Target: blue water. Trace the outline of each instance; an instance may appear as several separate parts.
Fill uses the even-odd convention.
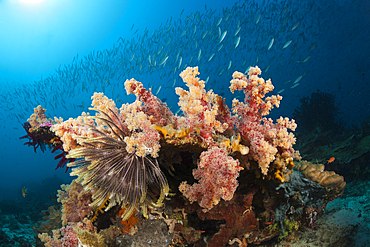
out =
[[[46,109],[47,117],[76,117],[89,108],[93,92],[103,92],[109,97],[115,100],[118,105],[135,100],[133,96],[127,96],[123,85],[125,80],[133,78],[140,81],[170,106],[173,113],[178,110],[178,96],[174,93],[175,87],[185,86],[178,74],[187,66],[199,66],[200,78],[207,81],[206,88],[224,96],[229,106],[233,97],[242,97],[241,93],[232,95],[228,89],[234,71],[245,72],[249,66],[259,66],[265,79],[271,78],[275,87],[274,94],[280,91],[283,98],[280,108],[273,110],[270,116],[275,119],[281,115],[291,117],[301,98],[319,90],[333,94],[340,109],[339,118],[348,126],[358,125],[369,117],[370,73],[370,2],[365,0],[344,1],[317,0],[297,1],[292,0],[280,1],[204,1],[200,0],[174,1],[168,0],[162,1],[140,0],[130,1],[46,0],[33,4],[15,0],[0,0],[0,78],[1,132],[0,199],[28,200],[21,195],[22,186],[26,186],[31,196],[43,196],[42,181],[56,176],[64,183],[71,182],[71,177],[62,169],[55,170],[57,162],[49,151],[42,153],[39,148],[35,154],[32,148],[23,145],[24,141],[18,138],[26,134],[21,125],[33,112],[33,108],[40,104]]]

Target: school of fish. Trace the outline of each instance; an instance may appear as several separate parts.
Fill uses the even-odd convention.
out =
[[[10,121],[18,128],[16,124],[25,122],[36,106],[40,104],[47,109],[48,116],[53,117],[69,112],[79,113],[87,110],[90,104],[90,98],[94,91],[103,92],[114,100],[117,105],[128,101],[123,85],[124,80],[134,78],[141,81],[159,97],[168,102],[173,112],[179,112],[175,97],[174,88],[183,84],[179,77],[180,72],[188,66],[198,66],[201,73],[201,79],[205,80],[207,89],[213,88],[220,95],[230,94],[228,87],[233,71],[239,71],[246,73],[251,66],[257,65],[262,69],[264,78],[272,77],[277,93],[286,92],[306,83],[305,77],[318,46],[315,38],[318,32],[310,17],[319,5],[314,1],[300,1],[286,0],[277,2],[264,2],[258,4],[254,1],[240,1],[231,8],[211,9],[205,5],[203,11],[197,11],[185,17],[183,9],[179,15],[171,17],[154,31],[136,30],[132,24],[132,39],[119,38],[112,48],[101,51],[92,51],[89,55],[81,57],[77,54],[70,64],[60,65],[53,74],[27,85],[5,89],[0,94],[2,108],[6,112],[1,117]],[[237,94],[232,97],[241,97]]]

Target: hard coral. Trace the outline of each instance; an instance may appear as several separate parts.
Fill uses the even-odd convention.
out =
[[[318,183],[319,183],[319,185],[333,189],[339,192],[343,191],[345,187],[346,183],[344,180],[343,176],[341,176],[332,171],[324,171],[325,167],[325,165],[321,164],[314,164],[310,162],[306,161],[302,161],[296,165],[296,170],[301,171],[304,176],[309,179]]]

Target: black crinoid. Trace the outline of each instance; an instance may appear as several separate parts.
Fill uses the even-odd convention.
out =
[[[73,167],[71,175],[77,175],[80,182],[84,185],[86,190],[92,192],[92,197],[93,201],[91,206],[101,206],[109,198],[109,203],[105,210],[108,210],[114,206],[119,205],[126,209],[122,217],[124,221],[131,216],[135,208],[141,207],[144,216],[147,216],[147,207],[157,207],[161,206],[165,197],[169,191],[169,187],[166,179],[159,167],[157,160],[147,156],[139,157],[134,152],[129,154],[126,150],[126,144],[123,139],[130,133],[114,111],[108,109],[109,116],[106,112],[98,111],[101,114],[93,119],[104,122],[105,127],[102,131],[95,126],[88,126],[95,137],[89,138],[83,137],[79,138],[80,148],[74,149],[69,152],[67,158],[83,158],[67,165]]]

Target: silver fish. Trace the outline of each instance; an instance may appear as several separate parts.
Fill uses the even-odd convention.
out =
[[[240,33],[241,28],[240,26],[235,33],[234,36],[238,35],[239,31]]]
[[[244,73],[245,74],[247,74],[248,73],[250,68],[252,67],[250,66],[248,66]]]
[[[219,26],[223,18],[221,17],[218,22],[216,26]]]
[[[311,46],[309,50],[312,50],[316,47],[317,43],[318,42],[314,42]]]
[[[182,57],[180,57],[178,68],[179,70],[182,62]]]
[[[300,76],[292,83],[295,84],[297,83],[302,79],[303,75]]]
[[[201,48],[198,53],[197,61],[199,61],[201,57]]]
[[[237,48],[240,42],[240,35],[236,40],[235,48]]]
[[[300,23],[300,21],[299,21],[292,27],[291,31],[295,30],[298,26]]]
[[[282,11],[281,15],[285,14],[287,11],[289,7],[287,7]]]
[[[166,62],[169,57],[170,56],[166,56],[161,62],[158,66],[160,66]]]
[[[288,47],[292,42],[292,40],[288,40],[290,41],[287,41],[284,45],[282,49],[284,49]]]
[[[256,20],[256,24],[258,24],[261,18],[261,13],[260,13],[257,18]]]
[[[209,62],[212,60],[215,54],[214,52],[209,58],[208,61]]]
[[[229,70],[231,66],[232,62],[230,59],[229,64],[227,70]]]
[[[303,63],[307,62],[310,58],[311,56],[310,55],[306,57],[302,62]]]
[[[274,42],[274,38],[273,37],[269,43],[268,48],[268,50],[270,50]]]
[[[292,87],[291,85],[291,89],[292,89],[298,86],[300,84],[298,83],[294,84]]]
[[[221,36],[219,43],[221,43],[224,39],[227,33],[227,31],[224,31],[222,35]]]
[[[161,88],[161,85],[160,85],[157,90],[155,94],[156,95],[160,92]]]
[[[204,39],[207,34],[208,31],[207,31],[203,34],[202,39]]]

